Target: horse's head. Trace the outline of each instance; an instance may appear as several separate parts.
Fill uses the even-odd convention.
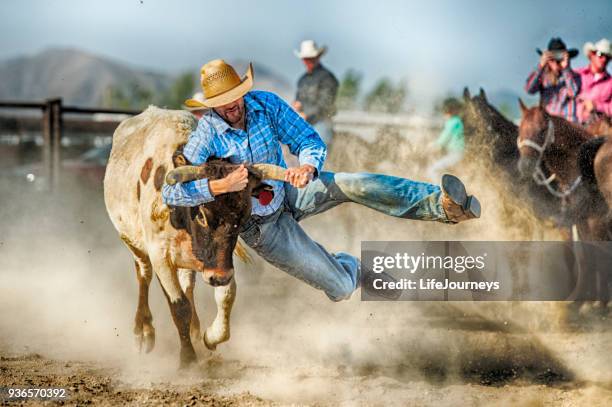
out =
[[[589,133],[595,136],[612,136],[612,118],[608,116],[603,113],[595,112],[590,115],[586,129]]]
[[[490,115],[485,92],[481,87],[480,94],[472,97],[471,96],[468,88],[466,87],[463,92],[464,106],[464,117],[466,126],[469,127],[469,132],[483,132],[488,127],[486,122],[489,122]]]
[[[530,176],[534,171],[539,161],[541,161],[547,148],[549,148],[554,142],[554,125],[550,116],[541,105],[530,108],[526,107],[522,100],[518,99],[522,117],[519,128],[517,143],[520,155],[518,163],[518,169],[522,177]]]
[[[515,168],[515,162],[518,157],[518,152],[516,146],[517,126],[509,120],[492,105],[489,102],[485,92],[481,87],[478,94],[471,96],[469,90],[465,87],[463,95],[465,108],[464,117],[464,124],[466,133],[471,139],[470,146],[486,147],[487,154],[490,154],[492,161],[506,168]]]

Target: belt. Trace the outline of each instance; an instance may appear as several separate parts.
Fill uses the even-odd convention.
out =
[[[276,211],[271,214],[262,216],[260,215],[252,214],[248,220],[242,226],[240,230],[241,233],[247,230],[255,224],[259,225],[274,221],[287,209],[285,201],[283,202]]]

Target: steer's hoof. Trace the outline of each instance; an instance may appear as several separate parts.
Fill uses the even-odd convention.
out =
[[[228,341],[230,338],[230,332],[229,327],[225,327],[214,324],[208,327],[203,336],[203,340],[204,344],[208,349],[212,351],[216,350],[217,345],[224,342]]]
[[[203,340],[205,347],[211,351],[215,351],[216,349],[216,344],[212,343],[208,341],[206,333],[203,336]]]
[[[197,357],[195,351],[192,346],[187,347],[186,345],[186,347],[182,347],[180,353],[180,364],[179,369],[183,369],[187,368],[193,364],[197,361]]]
[[[149,353],[154,349],[155,343],[155,333],[153,329],[152,331],[140,333],[135,335],[136,346],[141,354],[142,352]]]

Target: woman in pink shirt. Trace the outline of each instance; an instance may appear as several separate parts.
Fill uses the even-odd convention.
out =
[[[578,117],[580,122],[585,123],[589,121],[591,114],[599,112],[612,117],[612,76],[607,72],[606,68],[608,63],[612,57],[612,47],[609,40],[602,39],[594,44],[589,42],[584,45],[584,51],[590,62],[588,66],[575,70],[581,76],[581,89],[578,98]]]

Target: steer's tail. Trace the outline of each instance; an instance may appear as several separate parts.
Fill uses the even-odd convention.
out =
[[[252,258],[241,241],[238,241],[236,246],[234,250],[234,253],[243,263],[250,264],[253,262]]]

